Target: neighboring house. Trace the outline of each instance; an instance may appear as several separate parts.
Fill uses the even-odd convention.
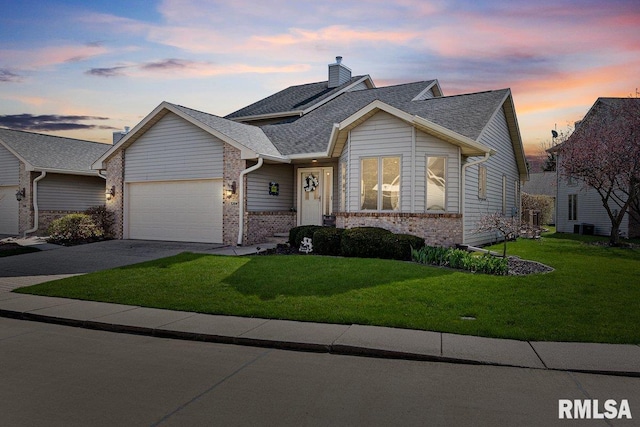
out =
[[[106,204],[116,214],[118,236],[124,238],[255,244],[300,224],[335,224],[339,227],[376,226],[424,237],[429,244],[451,246],[462,242],[475,245],[495,241],[494,233],[474,234],[479,218],[499,210],[508,216],[519,215],[521,183],[527,180],[528,173],[510,89],[444,97],[437,80],[376,88],[369,75],[354,77],[338,56],[335,64],[330,64],[328,81],[290,87],[222,118],[164,101],[93,164],[95,169],[106,170],[108,188],[115,187],[115,197]]]
[[[557,186],[556,221],[557,231],[567,233],[585,233],[609,236],[611,232],[611,221],[603,205],[602,199],[594,188],[585,188],[582,182],[576,179],[568,179],[562,176],[562,172],[564,158],[559,149],[565,144],[571,144],[571,137],[562,144],[549,149],[557,153]],[[576,127],[581,126],[589,120],[598,120],[598,115],[605,110],[596,107],[601,105],[606,106],[628,101],[630,98],[599,98],[580,122],[576,123]],[[630,238],[640,237],[640,225],[627,212],[620,226],[620,235]],[[609,204],[613,210],[618,208],[613,202]]]
[[[105,179],[91,168],[92,163],[110,147],[110,145],[7,129],[0,129],[0,234],[14,235],[41,232],[45,232],[50,222],[54,219],[73,212],[83,211],[88,207],[105,204]]]
[[[529,175],[529,181],[522,186],[522,192],[531,195],[539,195],[548,196],[553,198],[553,213],[550,224],[555,224],[556,201],[557,187],[557,177],[555,171],[543,171],[545,172],[531,173]]]

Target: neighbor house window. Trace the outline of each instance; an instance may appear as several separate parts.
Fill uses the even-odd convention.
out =
[[[427,157],[427,178],[426,201],[426,211],[446,211],[446,157]]]
[[[569,221],[573,221],[577,220],[577,194],[571,194],[569,195],[568,196],[568,219]]]
[[[486,166],[479,166],[478,175],[478,198],[483,200],[486,199],[487,195],[487,170]]]
[[[347,173],[346,162],[342,162],[341,165],[340,176],[341,174],[340,180],[341,178],[341,189],[340,208],[342,211],[346,211],[346,188],[347,184],[346,173]]]
[[[400,192],[400,157],[375,157],[373,158],[366,158],[361,160],[361,210],[385,210],[394,211],[399,210]]]

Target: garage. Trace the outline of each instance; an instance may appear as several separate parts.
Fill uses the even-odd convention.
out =
[[[0,186],[0,234],[18,235],[18,202],[15,195],[18,189],[18,186]]]
[[[222,180],[217,179],[202,180],[168,181],[127,183],[128,238],[133,239],[215,243],[222,243],[222,225],[223,221],[222,206]]]

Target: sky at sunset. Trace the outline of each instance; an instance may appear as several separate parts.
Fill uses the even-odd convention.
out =
[[[1,1],[0,23],[0,126],[110,143],[113,130],[135,125],[164,100],[222,116],[291,85],[327,80],[327,66],[338,54],[355,75],[369,74],[378,87],[437,78],[446,96],[511,87],[526,152],[537,153],[541,143],[550,141],[553,127],[561,131],[584,115],[597,98],[635,96],[640,85],[640,4],[639,0],[581,1],[430,1],[426,0],[300,1],[199,0]]]

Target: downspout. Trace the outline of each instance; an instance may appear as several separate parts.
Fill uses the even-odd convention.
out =
[[[264,160],[262,157],[258,156],[258,160],[257,164],[246,169],[241,172],[239,178],[239,221],[238,225],[239,227],[237,245],[240,246],[242,245],[242,241],[244,229],[244,186],[244,176],[262,167]]]
[[[461,204],[460,202],[462,217],[462,242],[464,245],[465,239],[465,217],[466,219],[465,210],[466,189],[465,184],[466,170],[468,167],[477,165],[485,162],[489,159],[493,152],[487,152],[483,158],[472,162],[466,163],[462,166],[461,189]]]
[[[34,225],[32,229],[26,230],[23,234],[23,238],[26,238],[27,234],[34,232],[38,230],[39,222],[39,212],[37,192],[37,183],[41,180],[47,175],[46,171],[41,171],[41,175],[34,179],[33,184],[32,198],[33,202],[34,214]]]

